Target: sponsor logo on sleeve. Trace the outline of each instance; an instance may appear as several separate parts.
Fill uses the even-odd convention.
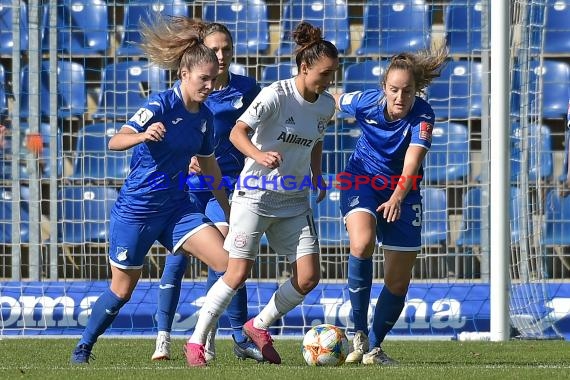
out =
[[[140,126],[142,127],[146,125],[148,122],[153,116],[154,115],[152,111],[146,108],[141,108],[131,117],[130,121],[134,122]]]
[[[420,123],[420,127],[419,138],[426,141],[431,142],[432,137],[433,125],[427,122],[423,121]]]

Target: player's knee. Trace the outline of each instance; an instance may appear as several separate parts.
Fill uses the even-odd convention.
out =
[[[350,254],[356,257],[364,259],[371,257],[374,250],[374,240],[371,241],[367,239],[355,238],[350,240]]]
[[[314,273],[310,276],[306,277],[307,278],[298,279],[297,284],[299,288],[300,293],[305,295],[307,294],[317,286],[320,280],[320,273],[317,271],[318,272]]]

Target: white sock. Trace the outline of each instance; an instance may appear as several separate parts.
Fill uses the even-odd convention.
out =
[[[188,341],[190,343],[194,343],[204,345],[206,341],[208,333],[215,327],[221,314],[224,312],[236,292],[224,282],[222,278],[219,278],[217,282],[211,287],[206,296],[206,300],[200,311],[199,316],[194,332]]]
[[[293,286],[290,280],[280,286],[274,294],[268,303],[258,315],[254,319],[253,324],[255,328],[263,329],[267,329],[278,319],[297,306],[304,300],[305,296],[299,293]]]
[[[157,335],[157,338],[163,337],[167,340],[169,341],[170,339],[170,332],[164,331],[159,331]]]

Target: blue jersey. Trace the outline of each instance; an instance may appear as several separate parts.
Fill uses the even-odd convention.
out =
[[[340,98],[339,103],[340,110],[354,116],[363,133],[358,141],[346,167],[346,172],[358,175],[391,177],[402,175],[404,160],[409,145],[421,146],[429,150],[431,143],[431,136],[435,115],[430,105],[420,97],[416,97],[414,104],[407,116],[402,119],[394,121],[387,121],[384,115],[386,102],[383,90],[376,89],[343,94]],[[423,169],[420,165],[419,175],[423,176]]]
[[[130,172],[122,188],[115,206],[118,215],[135,219],[143,219],[153,216],[166,215],[181,207],[180,202],[188,202],[188,196],[185,185],[190,158],[195,155],[209,156],[213,154],[213,115],[207,107],[202,104],[198,113],[191,113],[186,110],[178,84],[171,89],[151,96],[145,105],[137,111],[125,125],[139,133],[143,132],[153,123],[162,122],[167,130],[161,142],[148,142],[139,144],[134,147],[130,166]]]
[[[205,102],[214,115],[214,139],[215,155],[223,176],[227,177],[223,183],[232,184],[243,168],[244,164],[244,155],[229,141],[229,135],[239,116],[247,109],[261,89],[254,79],[244,76],[230,73],[228,85],[223,89],[212,92]],[[203,190],[208,189],[207,185],[201,183],[199,176],[190,176],[188,179],[188,185],[190,190]]]

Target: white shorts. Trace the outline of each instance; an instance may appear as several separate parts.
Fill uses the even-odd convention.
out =
[[[261,236],[265,233],[269,244],[277,254],[286,256],[290,263],[294,262],[302,256],[320,253],[319,245],[311,208],[299,215],[291,217],[271,217],[258,215],[242,204],[232,203],[229,232],[224,243],[224,247],[229,253],[229,257],[255,260],[258,254]]]

